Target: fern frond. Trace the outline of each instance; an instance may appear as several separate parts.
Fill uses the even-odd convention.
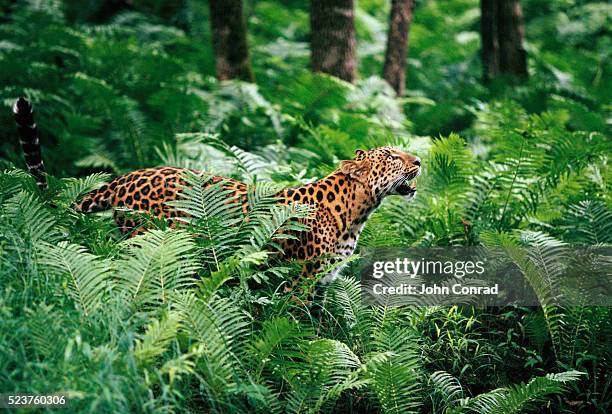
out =
[[[261,249],[265,246],[276,239],[295,237],[287,232],[299,232],[308,230],[310,226],[300,223],[298,220],[312,217],[314,209],[309,205],[296,204],[282,205],[279,204],[271,207],[267,214],[256,215],[252,221],[253,225],[250,227],[251,233],[251,244],[256,249]]]
[[[469,177],[474,170],[475,162],[463,139],[455,134],[435,140],[431,148],[429,158],[430,170],[427,177],[431,180],[432,189],[430,189],[432,193],[439,194],[449,197],[462,197],[469,188]]]
[[[215,401],[223,401],[239,374],[237,352],[244,347],[243,341],[248,337],[247,328],[248,324],[244,313],[230,301],[214,296],[205,301],[196,297],[192,292],[174,294],[174,306],[181,316],[181,329],[202,346],[202,357],[198,365],[198,371],[203,378],[211,398]]]
[[[188,233],[178,230],[163,231],[159,230],[151,230],[146,234],[126,241],[121,244],[124,250],[119,260],[115,262],[118,278],[117,283],[119,288],[127,294],[134,306],[139,307],[167,303],[172,292],[178,289],[183,289],[194,284],[195,273],[198,268],[198,262],[195,255],[195,244]]]
[[[222,285],[236,275],[242,263],[241,259],[236,256],[232,256],[219,263],[218,269],[211,272],[209,276],[203,278],[197,283],[198,287],[198,293],[200,297],[205,300],[214,295]]]
[[[242,211],[239,200],[232,199],[230,190],[222,189],[222,183],[209,185],[210,176],[187,173],[184,178],[188,184],[181,190],[180,198],[169,204],[178,210],[188,215],[184,220],[194,226],[201,238],[201,243],[204,250],[204,259],[214,265],[214,269],[218,269],[221,261],[233,253],[236,246],[235,230],[234,226],[242,220]]]
[[[261,333],[256,340],[248,343],[247,348],[252,356],[250,359],[254,364],[254,380],[259,381],[262,376],[271,379],[280,376],[279,368],[283,366],[283,362],[300,356],[299,350],[303,342],[306,338],[312,334],[308,329],[301,329],[297,323],[285,317],[278,317],[273,319],[265,321],[262,326]]]
[[[458,380],[450,374],[444,371],[434,371],[429,378],[430,385],[433,389],[430,398],[432,401],[434,412],[445,412],[446,409],[455,405],[459,400],[463,398],[464,393],[463,388]]]
[[[528,338],[536,345],[539,350],[543,350],[542,349],[546,341],[550,339],[549,332],[549,327],[543,312],[533,312],[525,317],[524,324],[525,328],[525,332]]]
[[[247,177],[251,177],[252,178],[256,176],[261,177],[262,174],[267,172],[270,166],[268,162],[260,156],[256,154],[246,151],[235,146],[233,146],[229,149],[239,162],[239,168],[244,171]]]
[[[560,297],[559,286],[563,279],[567,256],[567,246],[562,242],[550,236],[540,232],[523,231],[519,233],[528,247],[524,248],[511,247],[504,250],[521,272],[533,290],[540,304],[547,326],[548,333],[553,343],[553,350],[557,356],[562,343],[563,327],[562,321],[563,317],[563,309],[558,305]]]
[[[404,413],[417,412],[422,403],[421,392],[421,381],[422,358],[420,354],[420,348],[413,333],[409,329],[398,324],[399,312],[395,309],[382,308],[375,316],[377,321],[372,334],[372,344],[376,353],[386,353],[389,357],[369,367],[368,376],[371,380],[370,387],[376,396],[382,410],[389,413]]]
[[[48,241],[54,240],[59,235],[55,227],[57,221],[55,216],[49,212],[35,195],[22,190],[3,204],[2,208],[3,214],[6,219],[10,221],[12,231],[20,234],[23,239],[33,243],[41,240]]]
[[[332,306],[336,308],[341,312],[343,317],[347,322],[348,326],[352,328],[361,320],[366,319],[368,313],[368,308],[362,304],[361,295],[361,285],[359,281],[351,277],[340,275],[330,285],[326,290],[326,296]]]
[[[313,413],[319,412],[324,405],[332,403],[344,391],[356,387],[364,386],[365,382],[357,379],[355,374],[361,366],[360,360],[344,343],[329,339],[322,339],[311,341],[302,347],[301,361],[292,366],[286,378],[292,387],[292,391],[288,398],[286,410],[292,413],[306,412]]]
[[[58,195],[56,196],[58,200],[61,200],[67,204],[70,204],[76,201],[82,195],[99,187],[110,180],[110,175],[105,173],[96,173],[83,178],[67,178],[62,180],[62,188]]]
[[[237,239],[249,247],[244,251],[260,250],[266,247],[280,248],[274,241],[283,238],[294,238],[293,233],[309,230],[304,220],[312,217],[314,213],[314,208],[308,205],[292,204],[286,205],[277,203],[280,199],[278,195],[279,185],[262,183],[250,189],[248,196],[248,211],[245,218],[236,229]]]
[[[31,345],[33,353],[41,358],[52,358],[57,357],[62,350],[62,343],[56,335],[60,333],[61,320],[54,319],[54,305],[42,304],[38,304],[36,309],[26,309],[28,334],[24,339]]]
[[[174,142],[163,142],[161,146],[156,148],[156,152],[161,161],[161,165],[166,165],[210,171],[223,176],[230,176],[236,173],[236,161],[230,154],[229,146],[219,138],[217,134],[205,133],[179,133],[174,136]]]
[[[196,364],[194,360],[198,357],[201,352],[197,349],[194,351],[180,355],[175,358],[167,360],[159,369],[159,372],[168,376],[170,385],[172,385],[176,379],[180,379],[183,376],[194,376]]]
[[[240,396],[244,398],[248,401],[248,406],[243,408],[244,411],[262,413],[266,413],[279,414],[285,412],[283,409],[283,402],[280,398],[280,394],[273,390],[270,385],[250,382],[240,383],[235,389],[233,393],[237,396]]]
[[[569,206],[568,210],[569,216],[565,226],[566,233],[574,240],[590,245],[601,245],[612,244],[612,212],[601,202],[589,200],[584,200]]]
[[[37,247],[41,265],[43,269],[57,276],[64,276],[68,278],[69,292],[81,310],[87,315],[91,315],[93,311],[101,305],[104,294],[111,284],[111,275],[108,263],[104,260],[88,252],[83,247],[65,242],[61,242],[58,244],[40,243]]]
[[[344,392],[351,389],[357,389],[366,385],[370,381],[358,378],[362,365],[359,359],[346,344],[339,341],[328,339],[321,339],[310,343],[308,351],[311,355],[314,370],[320,372],[321,378],[319,382],[323,387],[323,391],[314,406],[313,412],[318,412],[323,406],[332,404]]]
[[[13,197],[22,190],[28,181],[32,183],[33,177],[28,172],[18,169],[10,169],[8,170],[0,171],[0,204]]]
[[[548,396],[561,394],[565,392],[567,383],[578,380],[584,374],[576,370],[555,374],[548,374],[543,377],[536,377],[526,384],[520,384],[505,388],[497,389],[470,399],[469,398],[465,401],[463,406],[472,412],[484,414],[504,414],[521,413],[526,410],[538,408],[538,404],[543,403]]]
[[[140,339],[137,339],[134,345],[134,357],[139,363],[144,364],[149,363],[166,351],[170,343],[176,336],[179,324],[179,315],[175,312],[169,312],[160,320],[156,319],[146,327],[145,332]]]
[[[361,283],[352,277],[348,276],[340,275],[325,289],[325,307],[337,320],[346,326],[348,343],[352,346],[353,349],[365,350],[369,341],[369,337],[372,318],[372,312],[370,308],[362,303]]]
[[[75,166],[81,167],[92,168],[108,168],[112,170],[115,174],[120,174],[121,170],[113,159],[112,155],[106,151],[102,149],[96,149],[95,153],[84,157],[80,159],[75,162]]]

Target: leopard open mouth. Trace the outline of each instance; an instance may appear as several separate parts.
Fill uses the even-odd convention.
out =
[[[399,184],[394,187],[393,193],[398,195],[412,197],[416,194],[417,189],[416,188],[416,178],[421,174],[421,169],[419,168],[416,173],[412,173],[405,177]]]
[[[405,180],[405,181],[395,188],[395,193],[402,196],[407,196],[414,195],[416,192],[416,180],[415,180],[411,182],[411,180]]]

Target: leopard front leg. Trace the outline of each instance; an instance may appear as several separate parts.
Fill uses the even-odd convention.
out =
[[[335,279],[344,266],[340,263],[343,259],[336,257],[330,257],[326,258],[319,258],[313,259],[304,264],[299,272],[284,289],[284,293],[293,293],[291,298],[294,302],[310,306],[314,301],[320,291],[321,286],[329,283]]]

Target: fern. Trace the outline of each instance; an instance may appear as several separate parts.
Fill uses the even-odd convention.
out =
[[[123,253],[120,259],[115,262],[116,267],[118,287],[128,296],[133,306],[140,308],[153,306],[159,304],[168,303],[170,297],[175,290],[182,289],[193,286],[195,273],[198,267],[198,262],[195,255],[195,245],[190,236],[182,231],[170,231],[152,230],[146,234],[122,243]]]
[[[189,377],[195,375],[195,364],[194,360],[199,356],[201,350],[197,349],[196,350],[187,354],[184,354],[172,359],[168,360],[160,367],[159,372],[163,375],[167,375],[169,380],[169,385],[172,386],[175,381],[183,378],[184,377]]]
[[[246,328],[248,324],[243,313],[234,305],[230,301],[213,296],[206,301],[201,300],[191,293],[176,293],[174,301],[174,305],[181,316],[181,328],[202,346],[202,359],[198,364],[210,402],[213,406],[219,402],[225,401],[229,392],[235,385],[236,378],[235,374],[239,372],[237,352],[243,347],[242,342],[247,336]]]
[[[104,183],[108,182],[110,177],[108,174],[100,173],[96,173],[81,179],[82,178],[75,178],[63,179],[62,188],[56,198],[63,201],[64,203],[69,204],[76,202],[82,195],[99,187]]]
[[[217,134],[205,133],[176,133],[173,142],[163,142],[161,146],[156,148],[156,152],[161,161],[161,165],[169,165],[178,167],[189,168],[214,172],[220,175],[231,175],[235,173],[235,163],[230,154],[231,152],[227,144],[220,140]]]
[[[290,369],[286,380],[291,384],[293,392],[288,396],[287,411],[292,413],[305,412],[318,412],[325,404],[329,404],[339,397],[343,391],[362,386],[364,382],[358,380],[351,374],[359,369],[361,365],[358,357],[344,344],[338,341],[322,339],[309,342],[301,347],[301,354],[298,358],[302,360]]]
[[[53,358],[58,356],[62,350],[62,343],[58,341],[58,335],[63,333],[61,327],[62,321],[53,318],[54,310],[54,306],[42,304],[36,309],[27,309],[27,319],[29,333],[27,340],[34,354],[41,360],[48,358]]]
[[[421,390],[421,358],[418,344],[413,333],[407,328],[398,325],[399,311],[392,309],[382,308],[375,316],[376,320],[372,334],[372,344],[376,352],[387,353],[388,358],[373,365],[369,368],[368,376],[371,380],[369,387],[375,395],[383,411],[390,413],[402,413],[415,412],[422,405]]]
[[[576,241],[589,245],[607,245],[612,244],[612,213],[603,203],[589,200],[585,200],[568,207],[569,216],[565,228],[569,237]]]
[[[369,342],[370,329],[372,321],[372,314],[371,309],[362,303],[361,283],[351,277],[340,275],[329,286],[325,291],[325,300],[327,304],[326,308],[334,317],[334,323],[340,323],[346,327],[347,337],[348,343],[355,349],[362,351],[366,350]]]
[[[207,185],[211,177],[206,175],[187,174],[185,178],[187,185],[181,190],[181,199],[174,201],[172,204],[177,210],[187,214],[190,218],[184,219],[195,227],[201,236],[204,249],[205,259],[213,265],[218,270],[220,261],[227,257],[235,247],[233,235],[234,235],[233,227],[242,220],[242,213],[239,200],[230,198],[231,191],[222,189],[222,183]]]
[[[297,222],[298,219],[312,218],[313,209],[307,205],[291,204],[289,205],[279,205],[272,207],[270,212],[265,216],[258,216],[254,222],[252,237],[252,244],[255,249],[260,249],[270,242],[276,239],[287,238],[296,238],[287,232],[296,232],[305,231],[309,229],[308,225]]]
[[[32,176],[25,171],[16,169],[11,169],[0,172],[0,204],[3,204],[7,200],[14,196],[21,191],[28,181],[32,181]]]
[[[436,371],[430,375],[429,379],[433,390],[429,397],[432,399],[433,411],[436,412],[445,412],[446,409],[454,405],[463,398],[464,393],[463,388],[457,379],[448,373],[443,371]]]
[[[141,339],[136,340],[134,347],[134,356],[137,361],[142,364],[149,363],[157,357],[163,354],[167,349],[170,343],[176,336],[178,328],[179,317],[176,313],[170,312],[160,320],[155,320],[147,326],[144,334]],[[165,368],[169,369],[169,365]]]
[[[272,247],[279,251],[280,246],[273,241],[283,238],[296,238],[295,233],[308,230],[308,226],[304,223],[304,219],[311,218],[314,212],[313,208],[307,205],[291,204],[287,205],[277,204],[280,200],[278,194],[279,186],[262,183],[248,193],[248,213],[236,231],[240,234],[244,244],[248,244],[250,250],[257,250],[267,247]]]
[[[608,92],[606,27],[610,6],[601,2],[547,2],[545,12],[523,9],[529,41],[530,78],[520,85],[500,81],[481,86],[477,28],[480,12],[476,1],[418,2],[411,28],[407,96],[399,99],[379,76],[389,20],[381,1],[355,2],[360,79],[353,84],[307,70],[309,25],[307,8],[278,2],[251,2],[247,17],[257,83],[216,80],[208,9],[199,2],[129,2],[129,10],[91,0],[2,2],[0,77],[0,188],[0,349],[12,350],[0,355],[0,389],[9,392],[67,391],[73,412],[441,412],[612,411],[610,366],[611,310],[604,306],[570,306],[558,300],[606,299],[605,261],[598,254],[611,243]],[[390,196],[370,218],[360,239],[360,247],[478,245],[503,246],[535,291],[541,306],[479,309],[440,306],[388,308],[368,306],[362,301],[357,264],[352,264],[315,299],[312,309],[298,308],[281,288],[298,273],[300,264],[276,260],[283,238],[296,238],[313,223],[308,208],[278,203],[280,189],[304,184],[335,170],[341,160],[353,158],[355,150],[391,144],[421,157],[423,166],[415,201]],[[66,207],[113,175],[159,164],[193,169],[175,206],[184,214],[165,231],[156,230],[124,242],[107,215],[87,217]],[[50,190],[40,193],[24,166],[9,107],[21,95],[34,102]],[[247,208],[220,184],[210,185],[211,173],[248,182]],[[594,260],[578,262],[571,254],[574,245],[582,245]],[[577,268],[571,287],[559,282],[560,275]],[[555,375],[560,368],[586,372],[582,382],[575,371]]]
[[[290,360],[301,355],[296,351],[300,345],[311,333],[307,330],[302,330],[299,325],[295,321],[291,321],[285,317],[278,317],[264,322],[259,337],[247,345],[250,351],[251,359],[254,363],[254,379],[258,381],[264,375],[268,378],[272,379],[281,374],[277,369],[283,366],[285,360]]]
[[[18,234],[22,240],[26,240],[30,243],[35,243],[39,241],[51,241],[55,239],[59,236],[56,225],[57,221],[53,214],[46,209],[36,196],[25,191],[21,191],[7,201],[2,205],[3,215],[6,220],[10,221],[11,233]]]
[[[266,160],[256,154],[251,153],[243,150],[235,146],[234,146],[229,149],[239,162],[238,167],[243,170],[247,177],[252,177],[250,178],[258,177],[262,178],[262,175],[267,172],[270,166]]]
[[[91,154],[86,156],[75,162],[75,165],[79,167],[92,168],[107,168],[114,172],[115,174],[119,175],[121,171],[113,159],[112,155],[107,151],[103,149],[97,149],[95,154]]]
[[[504,247],[504,251],[521,272],[535,293],[541,307],[548,334],[553,344],[553,349],[556,357],[562,343],[563,315],[563,309],[559,306],[560,298],[559,286],[563,279],[567,256],[567,250],[565,244],[543,233],[525,231],[520,233],[527,246],[526,248],[519,247],[519,241],[516,237],[506,234],[495,235],[491,232],[487,237],[490,244]],[[541,343],[541,339],[537,340]]]
[[[38,252],[43,269],[58,277],[66,277],[70,294],[86,316],[91,315],[102,303],[105,293],[111,285],[111,276],[108,263],[104,260],[87,252],[83,247],[65,242],[60,242],[57,246],[46,243],[40,243]]]
[[[535,378],[526,384],[515,385],[507,388],[497,389],[470,399],[470,397],[461,403],[466,412],[485,413],[498,413],[502,414],[520,413],[526,410],[535,408],[551,395],[557,395],[566,392],[566,385],[571,382],[577,380],[581,377],[582,373],[575,371],[569,371],[564,373],[552,374]]]
[[[527,262],[516,262],[538,297],[550,337],[553,343],[553,349],[556,355],[562,345],[563,311],[558,304],[558,286],[561,282],[563,276],[564,266],[567,257],[564,243],[558,241],[553,238],[543,234],[524,232],[523,237],[528,241],[529,246]]]
[[[465,192],[469,185],[469,176],[474,167],[474,161],[466,147],[464,141],[457,135],[453,134],[448,137],[439,139],[435,141],[431,149],[430,155],[431,173],[427,176],[431,180],[432,190],[444,197],[461,197]]]

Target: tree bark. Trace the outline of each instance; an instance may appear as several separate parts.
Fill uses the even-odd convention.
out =
[[[527,69],[527,59],[526,52],[523,46],[524,36],[524,28],[522,10],[520,0],[498,0],[498,17],[497,26],[500,51],[500,58],[499,62],[500,68],[500,72],[511,75],[518,78],[526,78],[528,74]]]
[[[406,64],[409,42],[409,32],[412,19],[412,12],[414,4],[414,0],[392,0],[389,22],[389,25],[383,75],[384,79],[391,85],[396,92],[398,96],[402,96],[405,91]]]
[[[311,67],[313,71],[326,73],[352,83],[356,80],[357,73],[356,50],[356,41],[354,21],[354,0],[311,0],[310,16],[311,36]]]
[[[495,77],[499,72],[499,45],[497,35],[497,26],[496,22],[497,10],[497,0],[481,0],[480,4],[481,8],[481,54],[483,70],[483,79],[486,84]]]
[[[508,75],[517,79],[523,79],[528,76],[527,65],[527,55],[523,46],[524,38],[524,25],[520,0],[481,0],[481,31],[482,51],[483,81],[487,83],[500,75]]]
[[[250,62],[247,38],[246,22],[243,13],[242,0],[209,0],[213,46],[215,58],[217,78],[220,80],[235,79],[239,79],[250,82],[254,82],[254,78]]]

